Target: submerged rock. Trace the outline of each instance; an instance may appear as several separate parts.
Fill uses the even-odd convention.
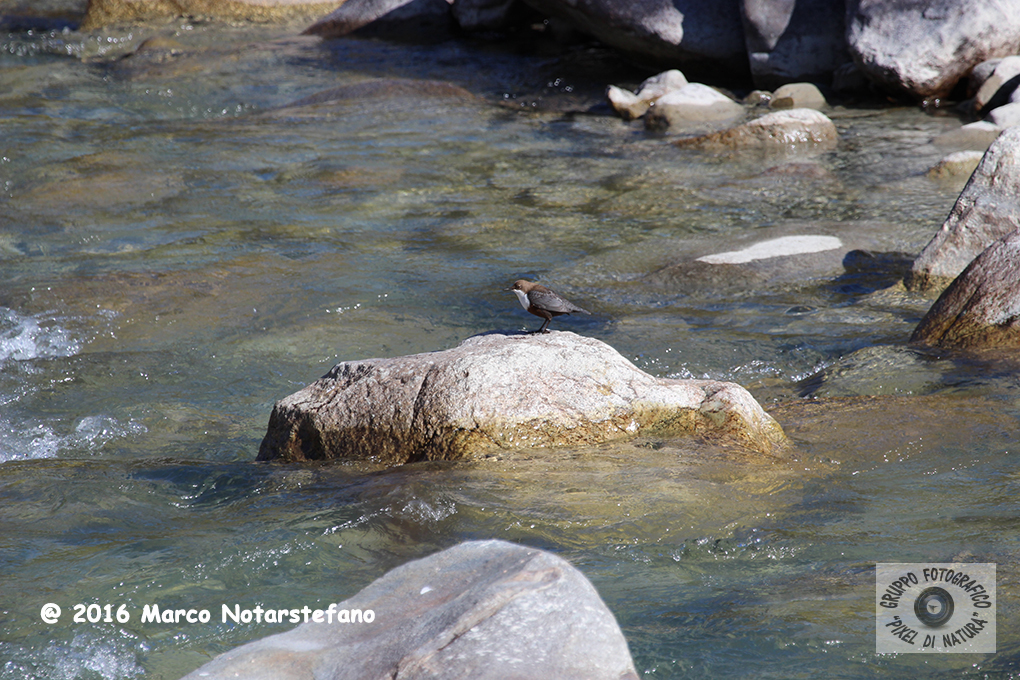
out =
[[[1020,42],[1020,14],[1012,3],[968,0],[932,0],[928,2],[903,2],[899,0],[847,0],[847,39],[853,59],[871,79],[890,89],[921,99],[945,97],[976,65],[990,58],[1014,54]]]
[[[800,396],[814,399],[855,396],[907,394],[926,394],[938,388],[942,383],[945,366],[921,353],[918,349],[900,346],[878,345],[863,348],[840,357],[819,371],[800,380],[797,385]]]
[[[504,448],[592,445],[645,432],[683,433],[734,441],[758,451],[772,452],[786,441],[781,429],[744,388],[732,383],[707,380],[677,380],[657,378],[641,371],[606,343],[565,331],[537,335],[507,335],[495,333],[471,337],[454,349],[408,356],[341,363],[314,383],[276,403],[257,459],[289,461],[358,458],[398,465],[418,460],[457,459]]]
[[[963,125],[956,129],[942,134],[935,138],[934,143],[939,146],[967,150],[974,150],[985,151],[992,144],[1002,131],[1000,127],[988,121],[979,121]]]
[[[184,680],[210,680],[270,678],[274,680],[339,680],[343,678],[382,678],[483,679],[512,678],[598,680],[638,680],[627,644],[612,614],[586,577],[569,563],[550,553],[497,540],[466,542],[392,570],[337,607],[335,611],[360,612],[362,622],[306,622],[290,631],[251,642],[221,655],[188,675]]]
[[[801,108],[774,112],[727,130],[702,136],[678,140],[673,143],[679,146],[693,146],[712,149],[717,148],[773,148],[778,149],[793,146],[807,146],[825,148],[833,148],[839,139],[835,126],[829,118],[816,110]]]
[[[979,254],[993,242],[1020,227],[1020,128],[1011,128],[1001,134],[984,155],[941,228],[917,258],[905,283],[909,289],[917,291],[936,291],[945,287]]]
[[[992,244],[965,269],[942,294],[915,330],[910,342],[946,348],[969,349],[1020,348],[1020,227]]]

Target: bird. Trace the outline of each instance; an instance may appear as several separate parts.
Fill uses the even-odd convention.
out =
[[[515,281],[512,287],[504,290],[514,292],[525,310],[544,319],[544,323],[535,333],[546,333],[549,324],[553,317],[576,312],[591,315],[590,312],[572,303],[545,286],[523,279]]]

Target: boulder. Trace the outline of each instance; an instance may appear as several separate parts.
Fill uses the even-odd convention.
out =
[[[755,86],[769,89],[798,80],[828,81],[836,68],[850,59],[845,42],[845,3],[828,0],[741,0],[741,12],[751,73]]]
[[[726,73],[742,75],[747,73],[746,51],[738,0],[725,0],[721,2],[701,2],[696,0],[539,0],[524,0],[538,12],[562,19],[580,31],[641,60],[666,63],[683,67],[685,72],[695,68],[701,73]]]
[[[914,331],[910,342],[950,349],[979,349],[1020,348],[1020,232],[1020,228],[994,242],[971,263],[940,296]]]
[[[770,107],[774,109],[789,109],[796,108],[821,109],[827,105],[826,99],[817,86],[811,83],[789,83],[778,88],[773,93],[769,103]]]
[[[987,150],[941,228],[916,259],[905,282],[910,290],[925,292],[939,291],[946,286],[979,254],[993,242],[1020,227],[1020,128],[1010,128],[1003,132]]]
[[[606,343],[564,331],[529,335],[486,334],[467,339],[456,348],[417,355],[340,363],[316,382],[276,403],[257,459],[294,461],[351,458],[369,459],[388,464],[401,464],[418,460],[457,459],[505,448],[593,445],[646,432],[699,435],[738,443],[767,453],[784,444],[781,428],[740,385],[718,381],[661,379],[645,374]]]
[[[901,0],[847,0],[847,40],[852,57],[869,77],[889,90],[919,99],[943,98],[949,94],[960,79],[966,77],[975,66],[987,59],[1016,54],[1020,45],[1020,15],[1014,3],[997,0],[933,0],[926,2],[905,2]]]
[[[863,95],[869,92],[871,86],[871,82],[863,71],[854,62],[848,62],[841,65],[835,69],[832,75],[831,87],[833,91],[847,95]]]
[[[1020,103],[1009,103],[992,110],[988,115],[988,121],[998,127],[1003,129],[1015,126],[1020,124]]]
[[[887,287],[901,280],[911,262],[910,255],[881,251],[880,246],[889,226],[881,222],[829,223],[792,221],[788,224],[761,229],[764,240],[756,239],[757,233],[742,235],[730,250],[702,254],[696,242],[685,246],[690,256],[667,265],[642,277],[642,284],[649,289],[670,294],[692,296],[702,300],[719,299],[733,300],[752,291],[769,290],[773,292],[801,290],[819,285],[819,281],[828,281],[834,286],[848,285],[857,290]]]
[[[503,30],[515,24],[523,14],[520,10],[521,6],[517,0],[455,0],[452,4],[451,9],[453,16],[459,27],[467,31],[474,31]]]
[[[450,37],[454,28],[454,20],[449,3],[445,0],[347,0],[337,8],[335,1],[332,6],[333,11],[304,30],[305,34],[329,38],[341,37],[357,31],[362,34],[377,37],[430,41],[441,40]]]
[[[91,30],[118,23],[149,22],[190,15],[207,16],[228,20],[271,22],[312,19],[336,8],[336,0],[175,0],[171,3],[164,0],[90,0],[81,26],[82,30]]]
[[[991,75],[996,67],[1003,59],[1000,58],[985,60],[974,67],[968,76],[966,94],[968,98],[973,98],[984,83]]]
[[[614,109],[625,120],[632,120],[643,116],[651,105],[661,97],[671,92],[685,87],[689,82],[681,71],[674,69],[663,72],[644,81],[636,93],[611,85],[607,88],[607,96]]]
[[[683,139],[672,142],[678,146],[692,146],[709,149],[730,149],[757,148],[778,150],[793,147],[807,147],[834,148],[838,140],[838,134],[835,126],[829,118],[816,110],[800,108],[773,112],[730,129],[697,137]]]
[[[742,116],[745,111],[742,105],[709,86],[698,83],[691,83],[679,89],[668,93],[657,99],[645,118],[646,128],[661,131],[671,127],[700,122],[732,119]]]
[[[550,553],[497,540],[467,542],[395,568],[347,600],[336,605],[334,612],[349,612],[356,622],[336,623],[327,604],[320,612],[323,622],[308,621],[287,632],[265,637],[224,653],[186,676],[184,680],[331,680],[371,678],[492,679],[512,678],[598,680],[638,680],[629,649],[614,617],[586,577],[566,561]]]
[[[984,64],[994,63],[994,67],[983,80],[974,97],[973,105],[975,112],[984,113],[1006,103],[1020,84],[1020,56],[1011,56],[991,62],[984,62]]]
[[[421,107],[423,103],[430,100],[447,101],[453,104],[477,104],[481,101],[470,92],[459,86],[445,81],[425,80],[398,78],[377,78],[340,86],[310,95],[262,114],[271,117],[277,115],[293,115],[296,109],[328,108],[331,104],[366,103],[377,107],[381,101],[390,110],[397,109],[402,106]]]

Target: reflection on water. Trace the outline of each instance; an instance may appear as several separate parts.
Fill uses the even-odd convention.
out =
[[[1015,592],[1017,373],[1009,359],[918,354],[902,346],[931,300],[882,289],[940,225],[961,187],[924,176],[946,150],[931,141],[960,122],[907,109],[833,109],[841,147],[816,157],[711,156],[681,149],[590,107],[606,82],[637,83],[647,75],[587,48],[556,55],[461,42],[417,48],[364,39],[322,43],[276,29],[179,23],[86,35],[68,30],[0,37],[0,506],[0,678],[177,678],[226,648],[281,630],[274,624],[237,625],[219,619],[221,605],[311,606],[348,597],[391,568],[464,540],[497,537],[555,551],[590,577],[622,625],[641,673],[661,677],[789,677],[791,666],[812,677],[901,677],[909,673],[1006,674],[1017,643],[1009,626],[999,626],[999,657],[931,660],[874,656],[871,605],[875,561],[996,561],[1003,599]],[[766,460],[694,441],[643,440],[586,450],[512,452],[475,462],[412,465],[389,471],[361,464],[294,467],[253,464],[272,403],[322,375],[337,361],[445,349],[476,333],[532,325],[505,287],[521,275],[546,281],[596,314],[564,321],[565,329],[601,338],[656,376],[728,378],[748,386],[796,442],[787,457]],[[699,280],[677,263],[797,233],[832,236],[872,254],[807,270]],[[210,609],[209,625],[140,624],[144,605]],[[124,604],[133,615],[127,623],[71,621],[75,604]],[[412,93],[377,78],[448,80],[462,89],[430,86]],[[38,610],[49,601],[65,610],[57,625],[42,624]],[[535,102],[528,114],[496,104]],[[287,105],[328,90],[306,106]]]

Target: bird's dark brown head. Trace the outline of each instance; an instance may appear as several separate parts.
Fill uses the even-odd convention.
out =
[[[539,285],[527,280],[522,279],[515,281],[512,287],[505,290],[515,291],[519,290],[526,294]]]
[[[502,289],[505,291],[519,291],[525,295],[527,295],[538,283],[523,278],[519,278],[507,289]]]

